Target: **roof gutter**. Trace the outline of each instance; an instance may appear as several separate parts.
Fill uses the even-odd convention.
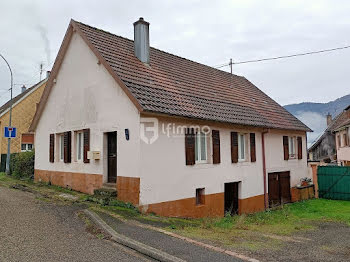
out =
[[[265,134],[269,132],[269,129],[262,131],[262,154],[263,168],[263,172],[264,190],[264,204],[265,210],[267,209],[269,205],[268,204],[267,185],[266,179],[267,181],[266,166],[265,149]]]

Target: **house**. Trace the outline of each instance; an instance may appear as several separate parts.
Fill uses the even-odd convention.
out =
[[[34,134],[31,132],[29,132],[29,128],[33,119],[36,109],[46,85],[47,79],[44,79],[31,87],[27,88],[24,86],[21,87],[21,93],[12,99],[13,104],[12,113],[12,126],[16,127],[17,131],[16,138],[11,138],[11,153],[16,153],[24,151],[31,151],[34,147]],[[5,164],[6,160],[8,143],[8,139],[4,137],[4,127],[8,126],[9,122],[10,101],[9,101],[0,107],[0,143],[1,165],[1,171],[5,171]]]
[[[35,181],[49,181],[53,184],[92,194],[95,189],[107,186],[116,188],[119,199],[133,203],[143,212],[152,212],[160,215],[186,217],[222,216],[226,213],[248,213],[263,210],[271,205],[297,200],[297,186],[301,178],[308,176],[306,149],[306,132],[311,130],[245,78],[167,53],[149,46],[149,23],[140,18],[134,25],[134,41],[104,31],[76,21],[71,20],[31,127],[36,139]]]
[[[312,144],[308,150],[309,155],[309,159],[312,161],[317,161],[325,163],[336,163],[336,149],[334,131],[334,127],[335,127],[337,123],[338,117],[337,117],[333,120],[332,121],[332,117],[329,113],[326,117],[327,121],[327,127],[320,137]]]
[[[318,161],[322,163],[347,164],[347,157],[344,155],[347,155],[348,138],[348,126],[350,119],[350,105],[338,115],[333,119],[332,119],[331,115],[327,114],[327,128],[323,133],[311,146],[308,150],[310,160],[314,161]]]
[[[338,121],[338,124],[334,127],[334,131],[336,140],[336,144],[337,160],[338,164],[344,166],[350,166],[350,105],[341,113],[340,117],[340,121]]]

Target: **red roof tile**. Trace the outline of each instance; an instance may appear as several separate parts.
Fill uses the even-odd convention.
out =
[[[78,22],[74,22],[111,67],[116,75],[120,78],[145,111],[192,118],[271,128],[310,131],[310,129],[245,78],[235,75],[161,51],[150,47],[150,66],[144,64],[135,57],[133,41]]]

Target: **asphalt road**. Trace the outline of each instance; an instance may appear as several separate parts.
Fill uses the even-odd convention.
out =
[[[113,243],[111,241],[99,239],[87,232],[84,222],[77,215],[77,211],[82,208],[77,206],[65,205],[59,205],[45,202],[41,200],[37,200],[33,194],[28,193],[17,190],[0,187],[0,261],[8,262],[17,261],[51,261],[49,262],[59,261],[147,261],[148,259],[131,250]]]

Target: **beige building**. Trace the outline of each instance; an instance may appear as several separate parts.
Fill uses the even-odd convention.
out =
[[[336,144],[337,160],[339,165],[346,166],[350,166],[350,106],[348,106],[341,114],[340,119],[341,117],[341,122],[340,120],[335,130],[335,136]]]
[[[134,23],[134,41],[126,39],[72,20],[69,26],[41,101],[31,127],[35,134],[36,147],[35,166],[35,181],[49,181],[54,184],[92,194],[95,189],[105,186],[117,188],[119,199],[135,204],[144,212],[153,212],[161,215],[189,217],[222,216],[226,213],[247,213],[263,210],[270,206],[297,200],[298,185],[301,178],[310,176],[307,169],[306,134],[310,129],[289,113],[245,78],[222,71],[149,47],[149,24],[142,19]]]
[[[32,150],[34,147],[34,134],[31,132],[29,132],[29,128],[33,119],[36,109],[46,85],[46,79],[42,81],[29,88],[26,88],[23,86],[20,94],[13,98],[12,121],[12,126],[17,128],[17,134],[16,138],[11,138],[11,153],[19,153],[17,152]],[[9,125],[10,100],[0,108],[0,150],[2,155],[7,153],[8,139],[4,137],[4,128]]]

